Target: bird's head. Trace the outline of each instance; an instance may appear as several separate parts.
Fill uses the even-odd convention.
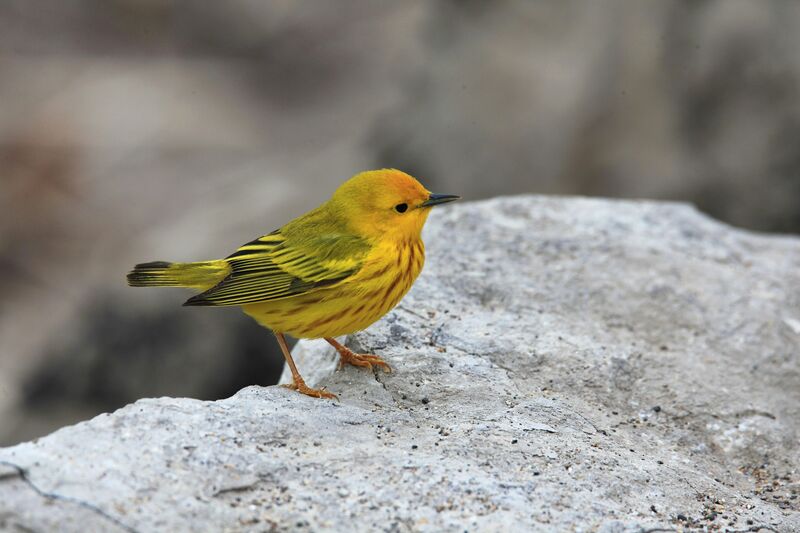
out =
[[[382,169],[359,173],[340,186],[332,197],[329,205],[339,213],[357,233],[368,238],[395,237],[401,239],[418,237],[433,206],[459,199],[457,195],[432,194],[413,177],[401,171],[393,169]]]

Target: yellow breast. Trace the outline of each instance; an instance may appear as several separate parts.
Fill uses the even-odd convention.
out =
[[[277,332],[286,333],[298,338],[334,337],[352,333],[364,329],[390,311],[408,291],[421,271],[424,263],[424,246],[421,238],[411,241],[396,241],[380,243],[371,251],[360,271],[351,278],[338,285],[295,297],[243,306],[243,310],[261,324]]]

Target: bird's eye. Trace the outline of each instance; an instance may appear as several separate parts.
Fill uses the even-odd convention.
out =
[[[399,203],[401,204],[397,204],[394,208],[398,213],[403,213],[407,211],[408,207],[409,206],[405,203]]]

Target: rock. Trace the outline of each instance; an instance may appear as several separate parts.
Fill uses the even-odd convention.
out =
[[[800,232],[800,164],[794,147],[800,131],[800,106],[796,106],[800,69],[800,31],[785,31],[800,24],[800,11],[771,2],[653,3],[603,0],[591,2],[520,2],[465,5],[459,2],[430,3],[418,33],[423,36],[425,61],[401,80],[403,100],[391,107],[375,125],[369,139],[384,165],[408,168],[421,177],[435,177],[435,190],[456,190],[485,197],[529,191],[639,198],[683,199],[697,203],[702,210],[729,222],[755,229],[788,232]]]
[[[390,374],[351,368],[336,373],[333,354],[323,343],[301,342],[295,353],[306,379],[339,394],[341,403],[312,399],[279,387],[248,387],[229,399],[211,402],[180,398],[145,399],[34,441],[0,450],[0,529],[130,531],[282,530],[491,531],[510,529],[620,532],[688,528],[800,530],[798,425],[800,418],[800,239],[752,234],[722,225],[681,204],[514,196],[435,211],[425,232],[429,258],[424,272],[407,298],[378,324],[348,339],[350,348],[384,355],[396,371]]]

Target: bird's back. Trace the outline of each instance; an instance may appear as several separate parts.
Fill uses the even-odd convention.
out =
[[[333,215],[319,207],[279,229],[243,245],[224,260],[230,266],[228,275],[206,291],[189,299],[185,305],[196,306],[239,306],[293,298],[344,282],[360,270],[364,259],[370,252],[373,244],[351,232]]]

